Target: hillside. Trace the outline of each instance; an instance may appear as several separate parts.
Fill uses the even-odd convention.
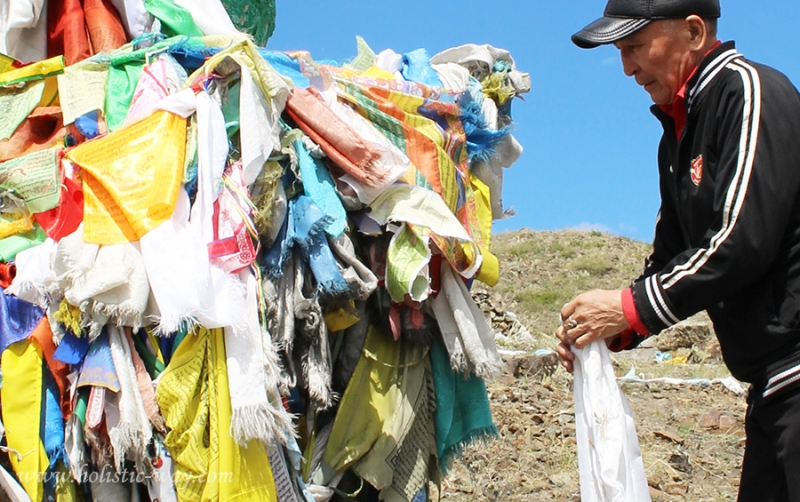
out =
[[[442,487],[442,500],[451,502],[474,501],[580,501],[571,376],[554,363],[553,356],[534,355],[538,349],[554,349],[559,308],[576,294],[591,288],[625,288],[641,269],[650,245],[598,232],[559,231],[543,232],[525,230],[496,235],[491,247],[501,260],[502,276],[497,288],[475,287],[476,297],[497,330],[505,334],[498,339],[507,362],[508,373],[487,385],[499,439],[467,448],[461,461],[455,463]],[[659,383],[622,383],[633,410],[653,501],[702,501],[735,500],[743,451],[745,399],[720,384],[688,386]],[[664,377],[713,379],[730,376],[721,361],[706,317],[700,315],[689,325],[648,340],[642,348],[612,356],[618,376],[632,372],[644,379]]]
[[[500,295],[508,310],[513,311],[532,332],[550,339],[558,324],[558,313],[562,305],[579,293],[591,289],[615,289],[627,287],[632,279],[640,272],[650,248],[647,244],[599,232],[559,231],[551,232],[523,231],[498,234],[492,242],[492,250],[497,254],[501,264],[501,280],[492,292]]]

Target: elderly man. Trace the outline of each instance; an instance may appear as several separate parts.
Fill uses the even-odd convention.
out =
[[[776,70],[749,61],[737,52],[733,42],[721,43],[716,38],[717,19],[721,14],[718,0],[609,0],[604,16],[571,37],[575,44],[585,49],[612,43],[620,52],[623,70],[648,92],[655,104],[651,109],[664,128],[658,152],[661,203],[652,251],[640,276],[624,291],[591,291],[575,297],[560,311],[565,322],[557,331],[561,363],[571,372],[574,359],[570,346],[582,347],[595,340],[604,340],[613,351],[635,347],[641,340],[705,309],[712,318],[726,364],[736,378],[751,383],[746,422],[747,442],[739,495],[741,501],[800,501],[800,225],[800,95],[788,79]]]

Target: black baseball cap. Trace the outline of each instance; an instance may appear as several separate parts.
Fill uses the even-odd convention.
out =
[[[697,15],[705,19],[720,18],[720,9],[719,0],[609,0],[606,6],[603,17],[590,24],[580,31],[571,36],[572,40],[579,47],[589,49],[601,45],[614,43],[636,32],[654,20],[684,18],[690,15]]]

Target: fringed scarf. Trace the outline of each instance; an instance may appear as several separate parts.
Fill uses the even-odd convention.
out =
[[[190,223],[193,229],[207,246],[215,240],[214,206],[218,199],[220,183],[227,163],[228,151],[228,143],[223,114],[219,105],[207,92],[197,93],[198,152],[197,195],[190,214]],[[210,296],[197,317],[201,324],[209,328],[232,327],[236,329],[244,329],[244,299],[246,294],[244,284],[236,277],[214,266],[210,266],[197,272],[210,275]]]
[[[336,258],[338,266],[342,271],[344,279],[350,287],[352,297],[359,300],[366,300],[375,290],[378,284],[378,280],[374,273],[363,263],[359,259],[355,253],[355,248],[351,239],[346,234],[342,234],[339,238],[329,241],[332,250]]]
[[[189,197],[182,189],[177,201],[175,211],[170,219],[141,238],[140,243],[151,290],[160,313],[155,332],[162,337],[180,331],[183,326],[191,327],[214,300],[209,297],[213,294],[209,269],[210,265],[207,249],[199,234],[189,224]]]
[[[232,327],[243,330],[245,287],[238,278],[211,264],[208,245],[215,240],[214,208],[228,155],[228,146],[223,115],[219,106],[206,92],[200,92],[194,102],[185,104],[189,109],[196,105],[198,146],[197,196],[190,210],[188,197],[184,190],[180,190],[172,218],[143,236],[141,242],[145,265],[160,314],[156,334],[163,335],[178,332],[182,328],[199,323],[210,328]]]
[[[150,289],[143,258],[139,250],[130,243],[114,245],[102,246],[85,242],[81,225],[78,230],[58,243],[53,267],[58,287],[64,294],[65,299],[72,305],[79,307],[83,315],[82,324],[87,327],[90,341],[98,336],[103,326],[109,323],[118,326],[129,326],[136,329],[143,325]]]
[[[457,276],[448,263],[443,261],[441,269],[442,290],[431,304],[440,328],[445,345],[450,356],[451,367],[454,371],[464,374],[474,373],[481,378],[489,378],[499,373],[503,365],[494,341],[494,333],[480,309],[475,303],[461,278]]]
[[[55,275],[52,269],[57,246],[56,241],[47,238],[41,245],[22,251],[15,256],[16,274],[10,287],[6,288],[6,294],[10,294],[29,302],[35,304],[44,309],[59,296],[57,292],[52,290],[52,286],[55,279]]]
[[[299,263],[291,252],[283,264],[283,270],[279,276],[272,278],[267,274],[262,283],[265,297],[268,332],[272,334],[272,339],[283,363],[280,367],[282,371],[279,383],[280,392],[285,396],[296,384],[296,379],[292,354],[295,335],[295,317],[294,313],[295,297],[295,284],[298,273],[303,271],[295,265]]]
[[[240,139],[245,186],[253,184],[262,171],[273,150],[277,149],[272,136],[262,132],[273,129],[272,119],[266,111],[271,109],[262,93],[258,88],[252,76],[245,65],[240,73],[241,77],[239,103],[239,111]]]
[[[225,345],[232,413],[231,422],[231,434],[238,444],[245,447],[250,440],[258,440],[270,445],[275,440],[285,444],[287,435],[294,434],[292,417],[284,408],[278,395],[269,396],[279,385],[280,368],[277,354],[271,342],[268,332],[260,327],[257,291],[257,282],[253,272],[248,272],[245,277],[247,290],[246,305],[247,326],[245,330],[239,331],[225,327]]]
[[[452,370],[448,353],[445,347],[438,341],[431,346],[430,357],[436,402],[435,429],[437,455],[441,472],[446,474],[452,459],[460,455],[464,447],[476,440],[486,439],[497,436],[498,432],[493,423],[485,384],[482,379],[472,374],[465,378]]]
[[[298,139],[293,142],[297,157],[305,195],[311,198],[314,202],[331,220],[326,227],[326,232],[335,239],[343,233],[347,222],[347,215],[344,207],[335,190],[335,184],[329,172],[320,160],[313,158],[302,141]]]
[[[324,320],[322,310],[318,302],[316,294],[311,286],[312,281],[308,274],[298,273],[295,280],[295,289],[294,312],[297,337],[295,353],[299,353],[302,367],[303,382],[315,409],[324,410],[330,407],[333,402],[333,396],[331,390],[331,357],[327,326]]]
[[[282,259],[291,247],[297,247],[304,259],[309,263],[317,283],[317,290],[321,296],[338,296],[347,295],[349,291],[348,285],[342,276],[337,266],[326,237],[324,230],[331,222],[330,217],[320,210],[309,197],[300,196],[291,200],[289,206],[289,221],[286,240],[282,252]]]
[[[131,329],[126,327],[124,330],[132,361],[136,377],[136,381],[142,400],[142,404],[149,421],[153,428],[161,433],[165,433],[165,426],[163,418],[158,408],[155,397],[155,392],[153,387],[153,383],[139,354],[135,348],[134,341],[132,337]]]
[[[67,453],[69,468],[74,480],[82,480],[88,472],[89,467],[84,435],[83,427],[77,413],[73,413],[67,421],[65,429],[65,449]]]
[[[50,374],[45,370],[44,377],[44,387],[43,412],[44,422],[43,435],[42,439],[49,462],[47,472],[55,472],[58,461],[66,462],[65,437],[64,419],[61,412],[59,390]]]
[[[152,431],[148,416],[144,406],[133,361],[131,348],[123,330],[114,326],[108,325],[107,329],[113,362],[120,382],[120,390],[117,394],[119,417],[118,423],[110,427],[108,432],[114,452],[114,458],[117,471],[121,471],[126,458],[133,460],[138,472],[148,474],[152,469],[147,450],[148,445],[152,437]]]

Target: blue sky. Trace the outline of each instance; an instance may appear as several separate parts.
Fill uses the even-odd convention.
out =
[[[532,91],[523,100],[516,100],[511,111],[516,124],[515,136],[526,149],[519,161],[505,172],[504,204],[516,208],[516,216],[495,223],[495,230],[589,228],[650,242],[659,202],[655,158],[661,128],[649,111],[649,96],[622,72],[617,50],[610,46],[584,51],[571,44],[570,35],[603,14],[604,0],[508,0],[497,2],[462,0],[447,2],[428,0],[383,1],[379,0],[277,0],[276,31],[266,47],[275,50],[308,50],[315,59],[346,60],[356,55],[356,35],[362,36],[376,52],[389,48],[402,53],[425,47],[430,55],[464,43],[490,44],[510,51],[519,69],[531,73]],[[720,39],[736,41],[738,50],[749,59],[775,67],[800,85],[800,49],[794,36],[800,24],[800,3],[796,0],[721,0]]]

